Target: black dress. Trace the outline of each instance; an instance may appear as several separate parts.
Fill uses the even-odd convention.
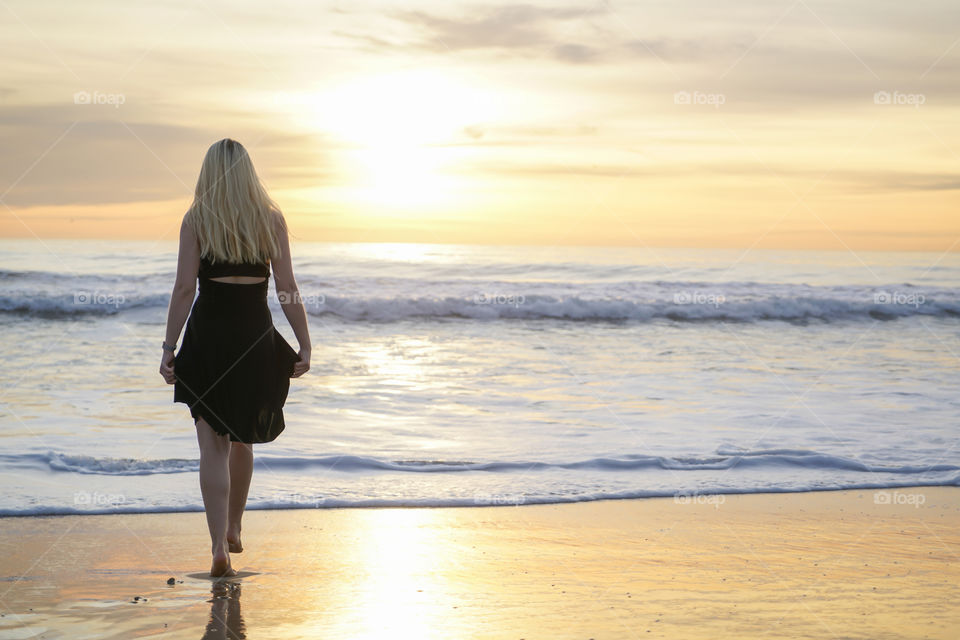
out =
[[[255,284],[236,284],[214,281],[209,278],[233,275],[270,277],[269,264],[213,263],[202,257],[198,275],[199,291],[187,322],[182,344],[174,359],[175,386],[173,401],[188,404],[195,423],[201,417],[220,435],[229,435],[231,442],[260,443],[274,441],[285,427],[282,409],[286,399],[294,364],[300,357],[275,328],[267,302],[268,280]]]

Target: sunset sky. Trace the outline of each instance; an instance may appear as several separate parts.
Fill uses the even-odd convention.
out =
[[[98,237],[174,239],[208,145],[229,136],[246,145],[262,178],[300,240],[857,249],[959,250],[960,243],[960,3],[950,0],[903,3],[783,1],[499,4],[446,2],[159,2],[3,0],[0,4],[0,203],[1,237]]]

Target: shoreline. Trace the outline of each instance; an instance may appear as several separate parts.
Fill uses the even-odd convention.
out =
[[[418,508],[341,508],[250,511],[243,521],[244,552],[231,557],[242,578],[209,580],[209,540],[202,512],[71,517],[23,516],[0,519],[0,548],[5,549],[0,582],[0,637],[130,637],[164,633],[164,637],[226,637],[227,628],[256,638],[341,637],[386,637],[400,630],[415,636],[471,638],[698,638],[737,637],[952,638],[960,635],[960,608],[954,595],[960,579],[960,487],[921,487],[909,492],[915,504],[883,504],[876,489],[730,495],[721,503],[679,503],[670,498],[628,499],[512,506],[508,509]]]
[[[879,493],[894,493],[911,490],[960,488],[953,484],[911,484],[907,485],[805,489],[799,490],[785,489],[781,490],[716,492],[680,492],[662,495],[589,498],[580,500],[562,500],[527,502],[516,502],[457,504],[401,504],[381,502],[322,505],[313,504],[273,506],[247,506],[246,512],[265,512],[315,510],[319,511],[349,509],[460,509],[502,507],[524,507],[630,501],[663,500],[677,501],[745,496],[797,495],[854,491],[869,491]],[[5,514],[0,511],[0,520],[14,518],[44,518],[82,516],[134,515],[203,513],[204,509],[200,507],[182,509],[177,507],[158,507],[154,510],[138,510],[104,509],[85,512],[18,514]]]

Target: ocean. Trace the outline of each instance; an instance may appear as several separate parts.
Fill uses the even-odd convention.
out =
[[[309,316],[313,350],[312,371],[292,381],[285,411],[287,428],[275,442],[255,446],[256,462],[249,509],[367,506],[488,506],[663,496],[694,502],[725,494],[960,484],[960,254],[387,244],[293,242],[294,268]],[[171,242],[0,240],[0,515],[184,511],[202,511],[195,430],[186,406],[175,403],[158,370],[177,247]],[[293,347],[297,345],[270,284],[269,298],[275,324]]]

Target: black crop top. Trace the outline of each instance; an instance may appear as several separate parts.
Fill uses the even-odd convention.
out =
[[[228,276],[237,276],[270,277],[270,268],[269,263],[238,263],[220,262],[212,263],[206,257],[202,257],[200,263],[198,274],[198,278],[212,278]]]

